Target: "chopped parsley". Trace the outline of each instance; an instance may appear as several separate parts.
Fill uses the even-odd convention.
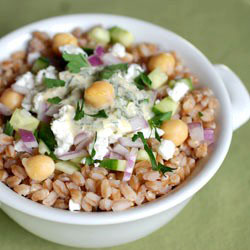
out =
[[[92,117],[103,118],[107,118],[108,116],[105,111],[106,110],[100,110],[98,113],[94,114],[85,114]]]
[[[46,79],[45,77],[44,82],[47,88],[62,87],[66,86],[65,85],[65,81],[57,79],[47,78]]]
[[[64,60],[68,62],[67,67],[71,73],[79,73],[81,68],[84,67],[88,67],[89,65],[87,58],[82,54],[69,54],[64,52],[62,57],[63,57]]]
[[[137,87],[137,88],[141,90],[145,88],[145,86],[149,87],[150,88],[152,84],[152,82],[150,78],[143,72],[141,73],[140,74],[140,75],[135,78],[134,81]]]
[[[83,48],[82,48],[84,52],[87,52],[85,53],[89,56],[93,54],[94,54],[94,49],[93,48],[89,48],[85,47]]]
[[[6,123],[3,131],[4,133],[5,134],[9,136],[12,136],[14,131],[14,129],[8,120]]]
[[[79,120],[83,118],[85,114],[84,111],[84,100],[80,100],[82,101],[78,101],[76,111],[75,113],[74,120],[78,121]]]
[[[149,123],[151,127],[160,127],[164,121],[169,120],[171,117],[172,113],[170,110],[169,112],[158,114],[154,116],[154,117],[149,120]]]
[[[39,128],[38,132],[35,133],[35,137],[40,139],[44,142],[52,153],[57,145],[57,141],[56,143],[55,137],[50,127],[50,125],[43,122],[41,122]]]
[[[155,137],[160,143],[161,141],[161,139],[158,133],[157,128],[153,128],[155,129]]]
[[[96,141],[97,137],[97,133],[96,132],[95,136],[92,150],[90,155],[87,157],[86,158],[85,164],[89,166],[95,164],[93,163],[97,163],[101,161],[99,160],[95,160],[93,159],[96,154],[96,150],[94,148]]]
[[[99,74],[99,78],[102,79],[110,79],[116,72],[120,70],[120,71],[127,72],[128,68],[128,64],[126,63],[124,64],[117,64],[111,65],[104,67],[104,68]]]
[[[198,112],[199,117],[202,117],[203,115],[203,113],[202,112]]]
[[[61,102],[63,100],[59,97],[55,97],[47,99],[48,102],[53,104],[57,104]]]
[[[147,98],[145,99],[139,100],[140,105],[142,103],[149,103],[149,99]]]
[[[132,140],[135,141],[138,139],[141,139],[142,143],[143,141],[144,149],[147,153],[150,159],[151,164],[152,166],[152,170],[161,172],[161,173],[165,174],[167,172],[171,172],[175,169],[173,169],[162,164],[157,162],[152,150],[149,146],[142,132],[139,132],[133,136]]]

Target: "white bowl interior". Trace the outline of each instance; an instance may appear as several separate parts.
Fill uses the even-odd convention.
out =
[[[106,27],[110,27],[117,25],[129,30],[135,34],[136,42],[140,42],[144,41],[158,44],[163,50],[175,50],[185,65],[200,79],[201,83],[211,88],[219,100],[221,107],[221,111],[218,117],[219,130],[218,137],[211,156],[204,161],[180,187],[171,192],[167,197],[162,197],[153,202],[125,211],[116,213],[112,212],[98,213],[73,213],[52,208],[48,208],[20,196],[0,182],[0,200],[8,205],[31,215],[40,217],[46,219],[67,223],[84,224],[110,224],[133,220],[152,215],[160,212],[176,205],[190,197],[209,181],[218,169],[225,157],[230,144],[232,134],[230,104],[228,95],[223,83],[216,73],[212,65],[203,54],[188,42],[182,38],[171,32],[158,26],[142,21],[126,17],[98,14],[79,14],[52,18],[31,24],[11,33],[0,40],[0,61],[6,58],[13,52],[25,47],[31,36],[31,31],[45,31],[52,35],[53,33],[69,31],[76,27],[87,29],[95,25],[101,24]]]

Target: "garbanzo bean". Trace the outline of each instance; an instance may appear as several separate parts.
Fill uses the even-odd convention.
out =
[[[180,145],[187,139],[188,135],[188,127],[186,123],[181,120],[170,120],[166,121],[162,124],[161,129],[165,132],[163,136],[164,139],[173,141],[176,146],[178,146]]]
[[[53,37],[53,41],[52,46],[54,52],[58,54],[59,53],[59,48],[60,46],[69,45],[73,45],[77,46],[78,44],[77,38],[71,34],[69,33],[58,33]]]
[[[160,53],[160,54],[152,56],[149,61],[148,64],[148,68],[151,72],[152,71],[156,68],[160,68],[163,72],[167,73],[167,75],[169,75],[173,74],[175,66],[175,59],[173,55],[169,53]]]
[[[26,172],[31,179],[38,181],[42,181],[46,179],[53,174],[53,173],[55,169],[55,164],[53,160],[49,157],[44,155],[37,155],[29,158],[24,158],[22,161],[23,164],[25,168]]]
[[[15,110],[17,108],[21,106],[22,101],[24,97],[24,96],[19,93],[16,92],[10,88],[7,88],[2,94],[0,98],[0,102],[6,106],[11,110]]]
[[[85,102],[98,109],[105,108],[112,105],[115,97],[115,94],[113,86],[108,82],[106,81],[95,81],[90,87],[85,90],[85,96],[84,94]]]

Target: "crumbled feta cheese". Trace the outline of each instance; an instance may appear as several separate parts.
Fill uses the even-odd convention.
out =
[[[31,64],[41,56],[42,55],[38,52],[30,52],[32,53],[28,53],[27,60],[28,64]]]
[[[126,49],[125,48],[122,44],[118,43],[114,44],[110,49],[110,51],[113,56],[122,58],[125,57],[126,53]]]
[[[176,148],[175,144],[170,140],[162,140],[160,146],[158,148],[158,153],[164,158],[162,159],[168,160],[172,158],[175,152],[175,148]]]
[[[43,79],[45,78],[49,78],[56,79],[57,77],[57,72],[55,67],[54,66],[50,66],[45,69],[41,70],[37,73],[35,81],[36,85],[39,85],[43,83]]]
[[[129,117],[133,117],[137,115],[137,112],[135,103],[131,102],[129,102],[126,108],[126,111],[129,116]]]
[[[155,138],[155,133],[154,128],[152,131],[150,127],[146,127],[148,128],[145,128],[139,131],[142,132],[145,138]],[[158,128],[156,128],[157,132],[159,135],[160,136],[162,136],[164,133],[164,131]]]
[[[173,89],[170,89],[170,87],[167,91],[169,96],[176,102],[178,102],[189,90],[189,89],[188,85],[182,82],[178,82],[178,84],[177,82]]]
[[[33,103],[34,107],[33,105],[33,110],[36,112],[38,112],[42,104],[43,102],[44,104],[44,98],[43,93],[37,93],[33,98]]]
[[[73,212],[74,211],[79,211],[81,209],[81,205],[80,204],[75,202],[71,199],[69,201],[69,210]]]
[[[30,90],[34,88],[34,77],[32,73],[30,72],[28,72],[26,73],[21,76],[17,78],[17,80],[13,85],[26,88]]]
[[[88,56],[87,55],[84,51],[84,50],[77,46],[73,45],[63,45],[65,46],[60,46],[59,49],[61,53],[65,53],[64,52],[68,54],[83,54],[84,56]]]
[[[125,76],[125,79],[129,81],[133,80],[136,77],[142,72],[143,72],[143,70],[141,66],[137,64],[131,64],[128,68],[128,70]]]
[[[64,154],[64,153],[68,152],[73,143],[76,133],[75,129],[74,120],[75,110],[73,106],[69,105],[64,105],[59,111],[59,113],[54,115],[54,119],[51,124],[51,128],[55,136],[56,141],[58,146],[55,150],[55,154],[58,155]]]

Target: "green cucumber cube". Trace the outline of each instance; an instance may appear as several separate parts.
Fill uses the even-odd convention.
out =
[[[140,149],[138,152],[137,156],[136,161],[150,161],[150,159],[147,153],[144,149]],[[154,151],[153,153],[156,158],[156,154]]]
[[[30,70],[34,73],[36,73],[40,70],[47,68],[49,65],[50,64],[49,59],[48,59],[44,57],[39,57],[34,63],[32,67],[32,70]]]
[[[133,34],[126,30],[116,26],[109,29],[109,30],[112,42],[115,43],[120,43],[127,47],[131,46],[134,41],[134,37]]]
[[[173,98],[167,97],[166,97],[163,99],[157,104],[153,106],[153,112],[157,114],[164,113],[171,111],[172,113],[172,115],[174,115],[177,109],[179,104],[176,102],[171,99]]]
[[[96,27],[95,27],[88,32],[88,35],[90,39],[95,41],[96,43],[104,45],[108,44],[110,41],[110,35],[109,31],[102,27],[98,27],[100,26]]]
[[[58,170],[62,172],[70,175],[77,171],[80,171],[81,170],[79,166],[71,162],[65,161],[59,161],[55,164],[55,168]]]
[[[148,76],[152,82],[151,88],[154,89],[156,89],[163,85],[167,80],[168,78],[167,74],[166,74],[163,72],[158,68],[157,68],[153,70]]]
[[[118,171],[122,171],[124,172],[126,168],[126,164],[127,162],[126,160],[110,159],[103,159],[100,164],[100,167],[102,167],[112,170]]]

